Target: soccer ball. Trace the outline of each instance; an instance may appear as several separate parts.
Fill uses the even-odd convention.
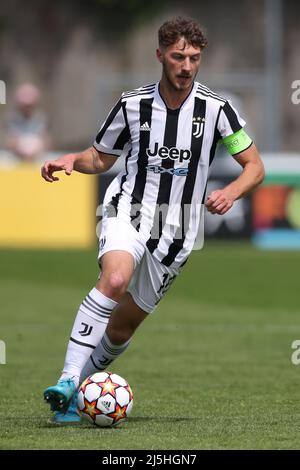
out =
[[[125,420],[129,415],[132,409],[133,403],[133,395],[130,387],[126,380],[118,375],[110,372],[99,372],[87,377],[80,387],[78,397],[78,407],[81,413],[82,417],[90,423],[101,427],[114,426]]]

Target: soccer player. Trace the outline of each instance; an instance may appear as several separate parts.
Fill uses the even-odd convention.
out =
[[[179,17],[163,23],[159,30],[159,46],[156,52],[158,60],[162,65],[161,81],[123,93],[97,134],[93,146],[79,153],[68,154],[56,160],[44,162],[41,175],[48,183],[59,180],[53,173],[61,170],[70,176],[73,170],[88,174],[101,173],[109,170],[120,156],[125,157],[125,165],[106,191],[99,252],[100,275],[95,287],[88,293],[79,308],[68,345],[62,374],[57,384],[45,390],[44,397],[50,404],[56,422],[79,421],[76,406],[77,387],[89,374],[103,370],[127,348],[137,328],[155,308],[181,270],[192,250],[203,214],[203,205],[213,214],[224,215],[235,202],[263,181],[264,168],[256,147],[244,129],[245,122],[228,101],[195,80],[207,41],[198,23],[192,19]],[[207,179],[217,143],[221,140],[242,168],[241,174],[232,182],[206,196]]]

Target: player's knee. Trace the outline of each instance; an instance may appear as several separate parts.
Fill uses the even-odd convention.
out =
[[[112,292],[114,294],[122,295],[125,293],[127,286],[127,282],[124,276],[120,273],[116,271],[111,273],[110,274],[108,278],[108,287]]]

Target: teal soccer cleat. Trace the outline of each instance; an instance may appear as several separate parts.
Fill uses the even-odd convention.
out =
[[[76,390],[69,404],[69,406],[65,414],[59,411],[54,412],[53,421],[55,423],[61,424],[72,423],[78,423],[81,421],[81,417],[77,406],[78,392]]]
[[[72,379],[68,379],[66,380],[62,380],[58,382],[55,386],[48,387],[44,392],[44,398],[46,402],[50,404],[52,411],[58,411],[63,414],[66,413],[72,398],[77,389],[76,385]]]

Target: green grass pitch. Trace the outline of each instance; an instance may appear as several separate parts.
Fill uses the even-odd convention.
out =
[[[0,251],[0,294],[1,304],[0,339],[6,342],[7,365],[0,365],[0,449],[156,449],[300,449],[300,366],[291,364],[292,342],[300,338],[299,283],[300,252],[265,252],[257,250],[247,243],[220,244],[210,242],[202,251],[194,253],[156,312],[139,328],[129,350],[109,368],[129,380],[133,390],[135,402],[131,418],[117,428],[103,429],[86,425],[61,427],[50,424],[50,413],[42,398],[44,387],[54,384],[63,365],[64,355],[74,316],[82,299],[94,284],[97,274],[96,251],[4,251]]]

